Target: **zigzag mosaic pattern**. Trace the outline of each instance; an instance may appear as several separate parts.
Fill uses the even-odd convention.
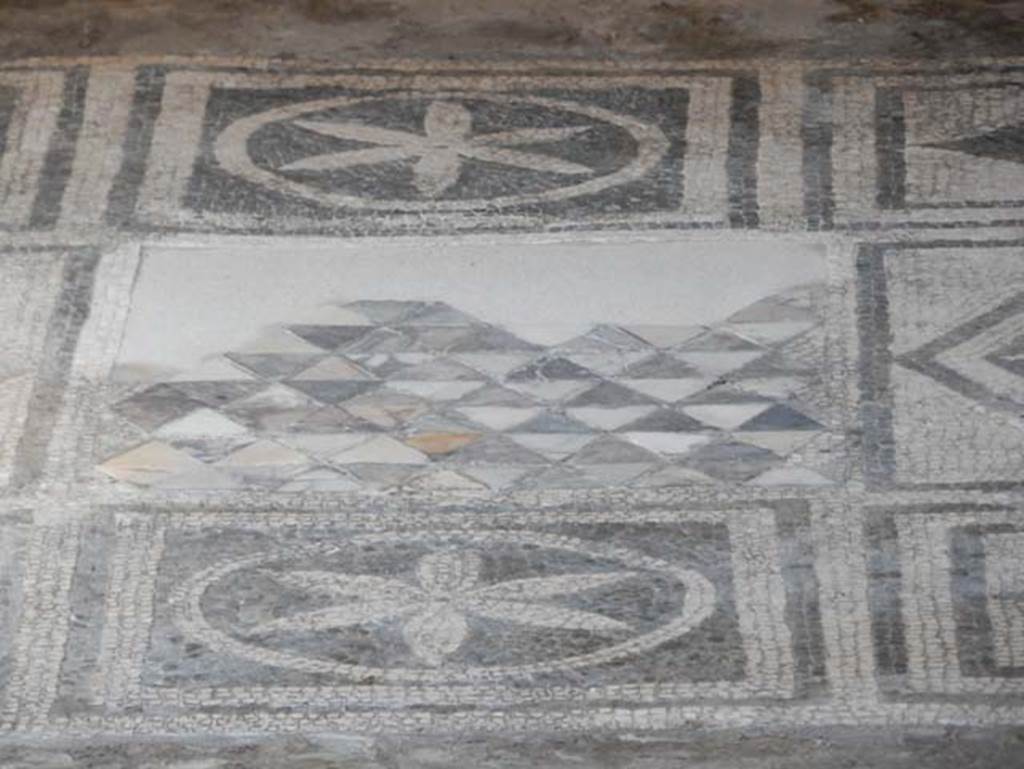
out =
[[[158,383],[119,401],[113,409],[140,430],[141,442],[103,463],[99,469],[119,481],[167,489],[227,489],[254,486],[282,491],[382,490],[398,487],[438,489],[574,488],[611,485],[656,486],[727,483],[825,485],[833,480],[799,462],[799,454],[825,435],[813,355],[820,348],[813,287],[802,287],[755,303],[714,326],[596,326],[586,334],[551,347],[535,344],[439,302],[359,301],[333,308],[329,322],[277,328],[252,344],[207,364],[191,380]]]

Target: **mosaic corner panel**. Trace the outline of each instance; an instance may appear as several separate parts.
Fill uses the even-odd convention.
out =
[[[954,505],[870,507],[866,521],[868,580],[879,683],[883,695],[890,701],[963,703],[997,701],[1018,703],[1024,692],[1021,679],[1024,626],[1021,621],[1022,580],[1019,568],[1023,518],[1019,509],[991,504]]]
[[[1024,69],[1015,61],[950,72],[923,67],[889,70],[824,68],[807,75],[809,99],[804,135],[807,168],[812,169],[805,192],[809,221],[815,226],[861,229],[927,226],[1019,225],[1022,221],[1024,162],[1020,139],[1024,118]]]
[[[486,730],[502,723],[556,717],[567,724],[588,720],[575,706],[582,701],[641,711],[657,703],[794,701],[822,694],[824,663],[816,586],[810,574],[809,517],[803,504],[782,502],[727,511],[597,513],[550,516],[497,515],[484,527],[475,515],[301,514],[118,514],[112,524],[82,528],[78,558],[37,589],[56,593],[55,605],[82,619],[71,624],[56,615],[35,633],[48,633],[67,655],[62,659],[42,647],[21,678],[49,688],[23,694],[24,703],[52,694],[52,700],[20,715],[116,728],[157,718],[179,730],[209,729],[257,720],[288,730],[330,725],[369,730],[451,722]],[[98,590],[104,594],[102,612],[80,605]]]
[[[1018,240],[980,243],[948,241],[862,246],[858,257],[861,349],[861,412],[867,457],[866,474],[875,484],[917,488],[959,488],[995,489],[1018,487],[1024,464],[1024,437],[1021,420],[1024,380],[1019,362],[1024,336],[1024,306],[1020,296],[1022,242]]]

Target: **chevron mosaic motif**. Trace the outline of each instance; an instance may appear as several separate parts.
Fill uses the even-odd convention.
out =
[[[333,307],[329,323],[277,326],[251,344],[206,363],[193,379],[151,384],[112,405],[138,440],[98,466],[115,481],[162,489],[254,489],[280,492],[422,490],[503,491],[534,488],[649,487],[702,484],[827,485],[833,482],[826,465],[807,460],[827,451],[830,440],[820,387],[821,330],[814,308],[819,289],[811,285],[763,299],[708,327],[595,325],[588,333],[552,346],[538,345],[441,302],[359,301]]]

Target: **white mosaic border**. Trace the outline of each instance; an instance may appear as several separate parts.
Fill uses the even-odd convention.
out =
[[[0,334],[4,348],[0,355],[0,363],[15,370],[14,377],[0,381],[0,491],[11,482],[16,460],[16,456],[36,379],[32,370],[39,362],[46,330],[54,305],[54,300],[59,296],[63,262],[57,251],[16,252],[0,250],[0,268],[5,278],[0,294],[4,307],[2,315],[6,323]],[[10,259],[22,262],[17,271],[8,268]]]

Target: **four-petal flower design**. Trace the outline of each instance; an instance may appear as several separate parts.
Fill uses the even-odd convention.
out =
[[[632,630],[628,624],[597,613],[541,602],[545,599],[568,595],[617,583],[637,575],[632,571],[568,574],[527,578],[480,585],[481,557],[471,550],[433,552],[420,558],[416,570],[418,584],[371,575],[354,575],[329,571],[305,571],[271,572],[273,578],[291,589],[328,596],[336,602],[325,608],[302,612],[256,625],[249,630],[252,635],[280,631],[325,631],[396,618],[402,623],[403,636],[411,651],[426,665],[437,666],[460,647],[469,634],[468,616],[540,628],[584,630],[602,635]]]
[[[363,123],[314,120],[296,120],[295,125],[322,135],[377,146],[310,156],[282,166],[282,171],[330,171],[410,159],[416,160],[413,170],[414,184],[424,197],[435,198],[454,185],[458,180],[464,158],[543,172],[567,175],[588,175],[593,171],[586,166],[553,156],[513,148],[519,146],[560,141],[588,130],[588,126],[539,127],[473,134],[472,115],[461,103],[434,100],[425,112],[422,135]]]

